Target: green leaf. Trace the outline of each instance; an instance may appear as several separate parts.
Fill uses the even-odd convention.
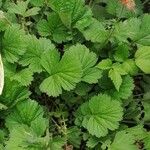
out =
[[[112,60],[108,58],[109,59],[104,59],[100,62],[99,63],[97,66],[98,68],[104,70],[111,69],[112,65]]]
[[[89,51],[89,49],[83,45],[78,44],[75,46],[73,46],[69,48],[69,53],[75,57],[80,61],[82,67],[83,73],[82,77],[82,81],[92,84],[93,83],[97,83],[99,78],[101,78],[101,71],[95,67],[95,65],[98,59],[95,53]]]
[[[134,136],[131,135],[133,134],[127,133],[125,132],[127,131],[119,131],[115,136],[115,138],[113,142],[109,147],[108,150],[128,150],[126,149],[131,150],[138,150],[137,146],[135,144]]]
[[[34,72],[41,72],[42,70],[42,66],[40,62],[41,60],[41,55],[45,52],[55,48],[53,44],[52,45],[51,41],[45,38],[42,38],[38,39],[34,36],[29,36],[27,39],[27,48],[26,52],[22,57],[19,62],[21,64],[24,66],[28,66],[29,64],[29,68]]]
[[[145,47],[141,47],[136,51],[135,56],[135,61],[137,66],[145,73],[149,74],[150,72],[150,65],[149,67],[150,61],[150,47],[148,46],[143,46]]]
[[[29,99],[29,100],[24,101],[17,104],[16,106],[10,114],[6,119],[6,125],[10,130],[15,127],[15,126],[24,124],[32,127],[33,126],[33,121],[34,123],[38,118],[38,122],[40,118],[42,122],[43,114],[44,114],[43,110],[41,106],[39,106],[37,102]],[[34,124],[36,125],[35,123]]]
[[[4,31],[10,24],[9,20],[7,19],[3,11],[0,10],[0,31]]]
[[[22,1],[17,1],[17,4],[13,3],[12,2],[8,10],[10,13],[14,13],[20,15],[24,17],[27,17],[37,15],[40,9],[39,7],[35,7],[28,9],[29,0],[25,1],[26,2]]]
[[[132,75],[136,75],[138,72],[138,67],[136,65],[135,61],[132,59],[127,59],[127,60],[123,62],[122,66],[123,68],[128,74]]]
[[[112,68],[109,72],[109,76],[111,80],[112,80],[114,84],[116,89],[117,89],[118,92],[122,83],[122,78],[120,74],[117,70],[113,69]]]
[[[122,111],[123,111],[119,101],[116,101],[112,99],[109,96],[105,95],[100,95],[92,97],[90,101],[83,104],[81,106],[78,111],[76,115],[77,116],[76,120],[76,124],[78,124],[77,122],[79,121],[83,127],[87,129],[89,133],[98,137],[106,136],[108,134],[108,130],[112,130],[112,131],[118,128],[119,124],[119,121],[121,121],[123,113]]]
[[[139,33],[138,31],[137,35],[134,40],[136,43],[147,46],[150,46],[150,28],[149,24],[150,20],[150,14],[146,14],[142,16],[144,17],[141,19],[141,23]]]
[[[49,141],[49,146],[50,150],[62,150],[62,148],[65,144],[65,140],[63,138],[59,137],[55,137]]]
[[[19,102],[25,100],[29,97],[30,93],[26,87],[20,85],[18,82],[14,81],[10,81],[10,79],[6,78],[5,79],[5,83],[3,92],[1,96],[0,97],[0,102],[1,102],[8,107],[14,105]]]
[[[146,150],[150,150],[150,134],[148,133],[146,138],[144,140],[144,147]]]
[[[142,14],[142,10],[143,6],[141,1],[140,0],[136,0],[134,1],[136,6],[133,12],[133,10],[130,10],[121,3],[122,2],[117,0],[113,0],[111,1],[107,1],[107,4],[106,9],[108,13],[114,15],[112,16],[116,16],[120,18],[125,18],[134,17],[140,14]]]
[[[85,7],[84,3],[86,3],[82,0],[69,0],[71,1],[64,0],[60,0],[58,1],[54,0],[50,0],[49,3],[50,7],[56,12],[58,13],[63,23],[67,28],[71,28],[72,25],[75,25],[76,27],[80,27],[84,28],[88,26],[91,23],[92,13],[87,7]]]
[[[11,78],[11,80],[15,80],[19,82],[22,86],[26,86],[30,85],[32,80],[33,80],[33,73],[31,69],[27,68],[24,69],[23,69],[20,71],[15,73]]]
[[[94,136],[93,136],[89,138],[86,144],[88,146],[86,147],[93,148],[100,142],[99,138],[98,138]]]
[[[129,55],[129,47],[127,45],[123,44],[119,45],[115,50],[114,59],[119,62],[123,62],[128,59]]]
[[[79,95],[82,96],[86,95],[92,88],[92,85],[90,85],[86,83],[82,82],[79,83],[79,85],[78,83],[74,92]]]
[[[21,126],[17,126],[17,127],[12,129],[10,133],[10,137],[8,141],[6,143],[6,150],[35,150],[46,149],[46,144],[47,146],[48,139],[47,139],[41,135],[37,135],[35,131],[31,128],[27,127],[29,126],[22,125]]]
[[[58,43],[62,43],[61,42],[70,40],[72,38],[69,32],[68,31],[68,30],[62,23],[58,15],[59,14],[57,14],[53,12],[54,13],[50,13],[47,18],[47,20],[42,19],[42,20],[38,22],[37,27],[38,31],[41,36],[51,36],[54,41]]]
[[[23,31],[19,28],[15,26],[11,26],[6,29],[2,43],[3,48],[2,51],[2,57],[3,55],[6,59],[8,61],[12,63],[17,62],[20,56],[23,55],[26,49],[25,38],[26,38],[24,32],[25,31]]]
[[[150,15],[148,14],[144,14],[146,15],[142,15],[144,16],[140,18],[132,18],[128,19],[123,22],[119,22],[119,23],[115,25],[114,36],[114,37],[120,41],[127,42],[127,38],[129,38],[135,42],[136,43],[142,45],[149,46],[150,40],[150,26],[149,28]],[[127,31],[129,32],[126,32]]]
[[[133,91],[134,87],[135,87],[133,78],[129,76],[124,76],[122,79],[122,83],[118,92],[116,89],[112,89],[107,92],[115,99],[128,99],[131,95]]]
[[[11,3],[11,4],[8,10],[9,10],[10,13],[13,13],[18,14],[24,16],[25,13],[27,9],[28,5],[28,2],[30,1],[23,2],[25,1],[17,1],[17,4],[13,3]]]
[[[79,29],[79,30],[84,36],[86,40],[96,43],[104,43],[107,38],[108,38],[108,34],[105,29],[102,23],[95,19],[93,19],[91,25],[84,29]]]
[[[60,61],[58,60],[60,59],[59,54],[57,51],[58,50],[53,50],[43,54],[42,59],[42,64],[45,69],[49,74],[50,76],[43,81],[40,86],[41,91],[46,93],[50,96],[54,96],[55,97],[61,94],[62,92],[62,88],[65,90],[69,91],[75,88],[76,84],[81,81],[82,72],[80,63],[79,62],[76,57],[74,57],[71,53],[67,52],[65,53]]]
[[[76,127],[71,127],[67,129],[67,136],[69,143],[73,145],[74,147],[79,148],[81,143],[81,138],[82,140],[81,136],[81,132],[80,129],[79,129],[75,126]]]
[[[29,9],[25,12],[24,17],[28,17],[37,15],[39,13],[40,9],[39,7],[34,7],[30,9]]]
[[[30,3],[35,6],[43,6],[45,2],[45,0],[30,0]]]

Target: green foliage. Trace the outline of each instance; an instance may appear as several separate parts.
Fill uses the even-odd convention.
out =
[[[149,131],[150,119],[150,19],[150,15],[147,9],[149,2],[145,0],[130,0],[125,2],[124,0],[0,0],[0,56],[2,57],[0,61],[0,150],[84,150],[150,150],[150,135]]]
[[[99,95],[92,97],[92,98],[89,102],[82,104],[77,113],[77,118],[76,123],[77,125],[81,125],[88,130],[90,134],[97,136],[95,137],[100,137],[104,136],[108,134],[108,129],[110,130],[114,130],[118,128],[119,124],[119,121],[121,121],[123,113],[121,112],[123,111],[121,105],[118,101],[111,99],[112,98],[106,95]]]

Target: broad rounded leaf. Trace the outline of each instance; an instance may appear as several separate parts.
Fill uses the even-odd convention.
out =
[[[80,121],[82,126],[88,130],[90,134],[97,136],[95,137],[100,137],[105,136],[107,135],[109,130],[113,130],[117,129],[119,125],[119,121],[121,121],[123,113],[123,110],[119,101],[118,101],[111,99],[111,97],[107,95],[99,95],[97,96],[92,97],[90,101],[86,103],[82,104],[78,111],[76,121],[77,123],[79,119]]]
[[[101,78],[101,71],[95,67],[96,63],[98,59],[97,55],[93,52],[90,52],[88,48],[87,47],[83,45],[78,44],[69,48],[68,52],[79,60],[81,64],[83,72],[82,79],[82,81],[92,84],[93,83],[97,83],[99,78]]]
[[[62,89],[69,91],[75,88],[76,84],[81,81],[82,72],[81,67],[81,65],[78,60],[74,56],[67,52],[63,55],[62,59],[59,62],[59,53],[56,51],[58,50],[54,50],[43,54],[42,60],[42,64],[43,66],[49,74],[50,76],[43,81],[40,86],[41,91],[46,93],[50,96],[54,96],[55,97],[61,94],[62,93]]]

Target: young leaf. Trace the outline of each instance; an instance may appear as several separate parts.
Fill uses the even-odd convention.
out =
[[[108,58],[109,59],[104,59],[100,62],[99,63],[97,66],[98,68],[104,70],[111,69],[112,65],[112,60]]]
[[[112,68],[109,72],[109,76],[113,82],[115,86],[115,87],[117,90],[118,92],[122,83],[122,78],[120,74],[117,70],[113,69]]]
[[[123,111],[119,101],[114,100],[110,97],[107,95],[100,95],[92,97],[90,101],[83,104],[82,104],[77,113],[76,118],[76,123],[78,124],[77,122],[80,121],[82,126],[87,129],[89,133],[98,137],[106,136],[108,134],[108,130],[113,130],[117,129],[119,125],[119,121],[122,119]]]
[[[37,15],[40,9],[41,8],[35,7],[28,9],[29,0],[28,0],[24,2],[22,1],[17,1],[17,4],[13,3],[11,3],[11,4],[8,10],[9,10],[10,13],[13,13],[18,14],[24,17],[27,17]]]
[[[122,83],[118,92],[116,89],[112,89],[107,92],[108,94],[109,92],[109,96],[110,95],[115,99],[128,99],[131,95],[133,91],[135,86],[134,87],[134,82],[133,78],[127,75],[128,76],[124,76],[122,79]]]

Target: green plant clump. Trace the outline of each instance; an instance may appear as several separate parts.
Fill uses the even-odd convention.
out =
[[[149,1],[135,0],[0,0],[0,51],[4,68],[4,87],[0,99],[0,150],[150,150],[150,63],[150,26]],[[0,65],[0,71],[2,71],[2,62]]]

